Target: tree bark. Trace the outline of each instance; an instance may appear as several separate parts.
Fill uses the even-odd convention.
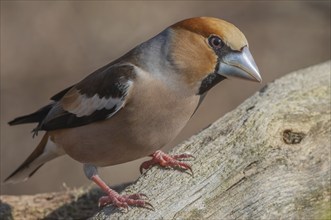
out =
[[[134,193],[138,192],[147,194],[156,211],[151,211],[139,208],[130,208],[128,212],[122,213],[110,206],[106,207],[92,218],[95,219],[196,219],[318,219],[331,217],[330,198],[331,193],[330,142],[331,127],[330,68],[331,61],[292,73],[266,86],[234,110],[211,125],[206,129],[175,148],[171,153],[192,152],[197,158],[191,162],[194,172],[194,176],[179,172],[154,167],[139,178],[136,183],[127,187],[123,193]]]
[[[156,167],[149,170],[133,184],[125,188],[122,194],[128,194],[140,192],[146,194],[156,211],[139,208],[130,208],[127,212],[123,212],[110,206],[105,207],[90,219],[96,220],[107,219],[290,219],[331,219],[331,154],[330,150],[331,120],[331,102],[330,69],[331,61],[318,65],[294,72],[266,86],[234,110],[223,117],[198,134],[183,143],[172,150],[171,154],[187,152],[194,154],[196,158],[188,163],[192,165],[194,176],[178,171],[174,171]],[[86,193],[74,194],[75,200],[68,205],[63,205],[51,213],[43,214],[47,218],[60,217],[65,219],[70,218],[81,218],[87,205],[92,203],[96,206],[95,202],[100,195],[99,191],[91,190]],[[2,196],[0,212],[5,206],[11,206],[15,211],[15,203],[11,203],[8,197]],[[84,208],[75,208],[76,214],[72,214],[72,204],[83,204]],[[47,197],[40,201],[41,208],[47,200],[48,204],[52,200]],[[8,217],[20,215],[9,213]]]

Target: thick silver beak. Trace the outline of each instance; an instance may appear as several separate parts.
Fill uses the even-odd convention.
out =
[[[222,59],[219,66],[218,73],[218,74],[222,75],[226,77],[235,77],[253,81],[260,82],[262,81],[258,68],[256,65],[254,60],[247,46],[246,46],[239,52],[231,52],[222,57]]]

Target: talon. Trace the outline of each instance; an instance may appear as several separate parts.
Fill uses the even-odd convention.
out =
[[[190,172],[186,172],[193,177],[194,177],[194,175],[193,171],[191,167],[189,167],[185,170],[187,171],[191,171]]]
[[[154,206],[150,203],[149,202],[145,202],[144,208],[148,209],[152,211],[156,211],[155,210]]]
[[[194,173],[192,169],[190,168],[192,167],[189,168],[191,176],[194,177]]]
[[[139,192],[140,198],[140,199],[144,199],[149,200],[149,198],[146,194],[140,193]]]
[[[144,169],[147,170],[151,167],[157,163],[152,159],[153,160],[146,161],[141,164],[139,169],[141,174],[142,174]]]
[[[186,171],[190,171],[191,172],[187,172],[192,176],[194,176],[193,170],[192,170],[191,166],[185,163],[180,162],[179,165],[180,167]]]

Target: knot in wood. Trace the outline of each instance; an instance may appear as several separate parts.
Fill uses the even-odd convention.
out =
[[[287,129],[283,131],[283,141],[287,144],[298,144],[305,138],[306,134],[302,132],[293,132],[292,130],[288,129]]]

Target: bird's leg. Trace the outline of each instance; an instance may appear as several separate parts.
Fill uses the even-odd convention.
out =
[[[158,164],[163,167],[181,168],[181,169],[185,170],[189,170],[193,176],[193,172],[190,165],[184,162],[178,160],[190,158],[194,158],[194,156],[188,153],[181,154],[177,155],[169,155],[165,153],[160,150],[158,150],[151,154],[152,159],[147,161],[143,162],[140,167],[140,172],[142,173],[144,169],[148,169],[152,166]]]
[[[144,194],[138,193],[130,195],[121,195],[117,193],[117,192],[113,190],[99,177],[96,166],[89,164],[84,164],[84,171],[86,176],[100,187],[103,191],[107,193],[107,196],[102,196],[99,200],[99,206],[102,207],[109,204],[113,204],[115,206],[119,208],[126,208],[126,209],[130,206],[136,206],[154,210],[153,206],[150,203],[145,200],[148,197]]]

